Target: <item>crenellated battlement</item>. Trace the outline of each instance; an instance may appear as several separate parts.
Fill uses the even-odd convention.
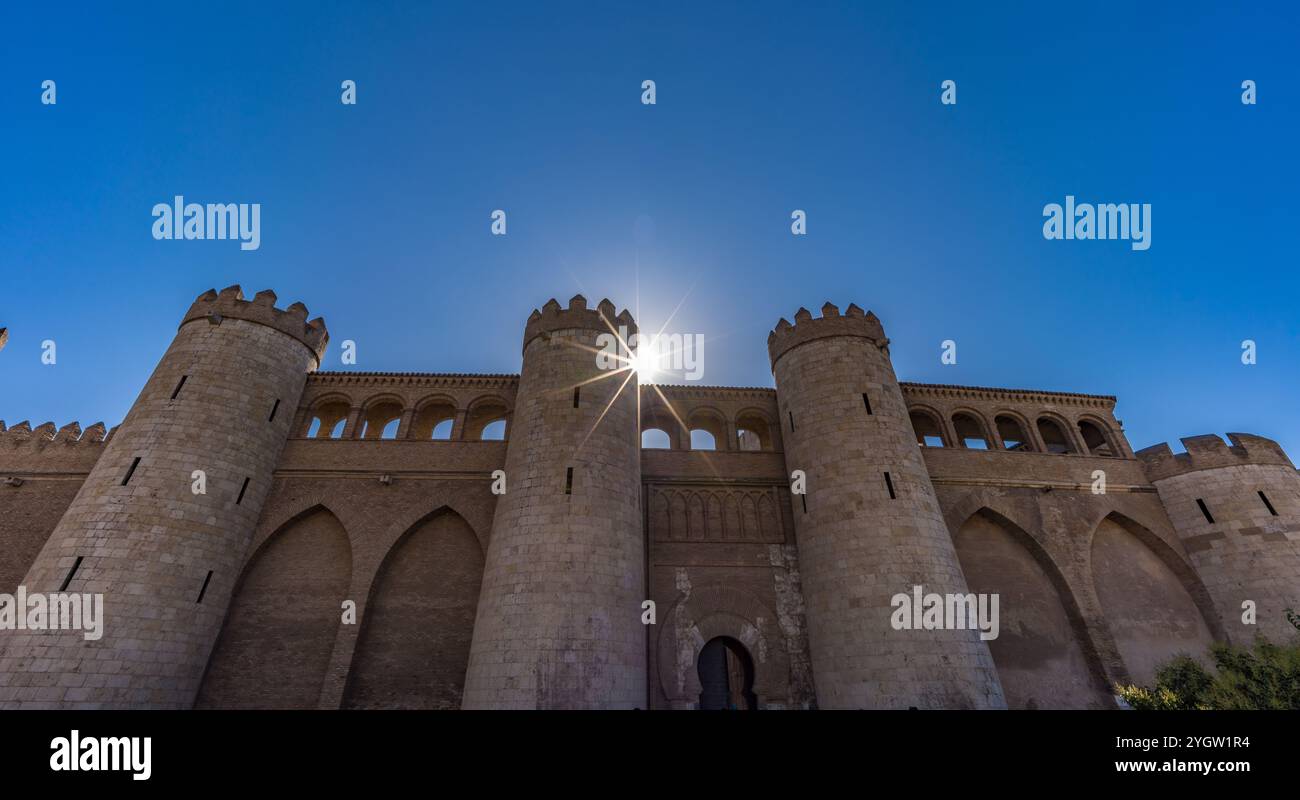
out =
[[[616,313],[616,307],[609,299],[603,299],[594,310],[587,307],[587,299],[579,293],[570,299],[568,309],[564,308],[552,297],[540,310],[534,309],[528,318],[523,343],[524,349],[535,337],[561,330],[578,328],[592,330],[602,333],[615,333],[629,337],[637,332],[636,323],[628,309]]]
[[[1187,452],[1175,454],[1166,442],[1139,450],[1136,455],[1142,462],[1147,476],[1152,482],[1195,471],[1251,464],[1293,467],[1292,462],[1280,446],[1270,439],[1246,433],[1227,433],[1231,447],[1215,434],[1199,435],[1180,439]]]
[[[271,289],[258,292],[251,301],[244,300],[240,285],[232,285],[218,292],[211,288],[197,298],[183,319],[181,326],[201,319],[218,326],[224,318],[239,319],[271,327],[299,340],[312,352],[318,366],[325,351],[329,338],[324,318],[320,316],[308,322],[308,309],[302,302],[296,302],[283,310],[275,307],[276,295]]]
[[[15,447],[27,443],[53,442],[71,445],[78,444],[97,444],[106,442],[112,431],[107,431],[103,422],[97,422],[83,430],[78,422],[72,422],[57,428],[53,422],[46,422],[34,428],[25,420],[9,427],[0,419],[0,447],[10,446]]]
[[[815,339],[838,336],[853,336],[869,339],[884,351],[887,357],[889,341],[878,318],[870,311],[865,312],[855,304],[851,303],[842,316],[838,307],[827,301],[821,308],[822,316],[816,319],[806,308],[800,308],[794,316],[794,325],[782,317],[768,337],[768,346],[770,361],[773,367],[781,356],[791,349]]]
[[[117,428],[108,431],[101,421],[83,429],[76,421],[57,428],[52,421],[33,427],[26,420],[9,427],[0,420],[0,474],[9,477],[55,473],[64,474],[88,474]]]

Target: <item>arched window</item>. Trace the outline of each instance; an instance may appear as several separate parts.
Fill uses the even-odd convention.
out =
[[[482,441],[495,440],[504,440],[506,431],[506,421],[503,419],[497,419],[486,424],[483,428],[480,437]]]
[[[508,410],[503,400],[493,398],[489,398],[474,402],[471,406],[466,416],[464,438],[470,440],[505,439],[505,420],[508,415]],[[493,431],[499,430],[500,434],[487,435],[486,427],[501,422]]]
[[[714,434],[707,430],[701,428],[697,428],[690,431],[691,450],[716,450],[716,440]]]
[[[1048,453],[1059,454],[1067,454],[1075,452],[1064,431],[1054,420],[1046,417],[1040,417],[1037,422],[1038,430]]]
[[[1033,452],[1033,447],[1024,430],[1019,420],[1009,415],[998,415],[994,420],[1000,437],[1006,450],[1016,452]]]
[[[691,413],[686,418],[688,423],[690,450],[716,450],[727,441],[726,435],[727,425],[723,416],[716,409],[702,408]]]
[[[909,416],[918,444],[923,447],[944,447],[945,443],[941,428],[937,420],[927,412],[916,410],[910,412]]]
[[[441,399],[427,402],[419,407],[412,421],[408,437],[415,440],[450,439],[457,410],[453,401],[449,399]]]
[[[953,416],[953,424],[959,442],[963,448],[987,450],[991,448],[985,433],[983,424],[971,415],[964,413],[958,413]]]
[[[1098,425],[1086,420],[1080,420],[1078,426],[1081,436],[1088,450],[1091,454],[1103,457],[1114,457],[1115,454],[1106,436]]]
[[[374,404],[366,409],[363,416],[360,438],[365,439],[395,439],[403,408],[397,401],[384,400]]]
[[[313,411],[305,434],[307,438],[340,438],[351,408],[346,401],[338,400],[324,402],[317,406]]]
[[[737,449],[744,451],[765,451],[773,449],[770,427],[766,419],[754,412],[740,414],[736,419],[737,437]]]
[[[670,438],[667,432],[658,428],[647,428],[642,433],[641,445],[643,449],[671,449],[671,443]]]

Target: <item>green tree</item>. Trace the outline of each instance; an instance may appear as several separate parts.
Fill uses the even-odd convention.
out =
[[[1215,670],[1209,671],[1199,662],[1187,655],[1179,655],[1158,669],[1154,687],[1116,685],[1116,692],[1136,710],[1300,710],[1300,644],[1275,645],[1260,636],[1251,648],[1216,643],[1210,650]]]

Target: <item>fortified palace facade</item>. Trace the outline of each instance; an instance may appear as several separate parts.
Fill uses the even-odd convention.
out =
[[[102,593],[103,637],[89,641],[80,630],[0,629],[0,708],[1114,708],[1113,684],[1151,681],[1156,666],[1179,652],[1202,653],[1211,641],[1294,640],[1288,609],[1300,609],[1300,476],[1275,442],[1249,434],[1184,438],[1185,454],[1162,445],[1132,452],[1108,396],[899,382],[880,320],[854,305],[779,321],[768,342],[776,389],[640,385],[634,371],[601,371],[593,354],[601,334],[635,322],[608,302],[550,301],[526,320],[520,375],[318,372],[329,335],[300,302],[280,311],[268,290],[246,301],[237,286],[199,296],[123,423],[115,428],[0,423],[0,593]],[[895,629],[891,598],[913,592],[999,595],[999,636],[987,642],[976,629]],[[691,450],[692,431],[711,433],[716,449]],[[1256,607],[1256,625],[1242,623],[1245,603]],[[791,492],[797,470],[807,492]],[[669,447],[641,446],[653,434]]]

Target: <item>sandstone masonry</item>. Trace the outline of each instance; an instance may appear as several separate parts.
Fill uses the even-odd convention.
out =
[[[278,310],[271,291],[246,301],[237,286],[200,295],[121,426],[0,425],[0,593],[72,591],[105,594],[104,638],[88,642],[76,631],[0,630],[0,708],[718,708],[1108,708],[1114,682],[1150,681],[1155,666],[1178,652],[1203,653],[1211,641],[1294,640],[1300,600],[1300,475],[1275,442],[1245,434],[1184,438],[1185,455],[1161,445],[1133,453],[1109,396],[899,382],[881,321],[853,304],[779,321],[768,341],[776,389],[640,384],[634,371],[597,369],[596,336],[636,325],[608,301],[547,302],[526,321],[520,375],[317,372],[329,335],[300,303]],[[935,593],[998,593],[1002,633],[987,644],[972,631],[893,630],[889,598],[918,584]],[[715,449],[691,449],[692,431],[708,433]],[[790,492],[794,471],[806,474],[807,495]],[[195,470],[206,476],[206,494],[192,492]],[[655,605],[655,624],[641,624],[646,600]],[[505,471],[506,493],[492,491],[496,471]],[[1243,604],[1255,606],[1257,624],[1243,623]]]

